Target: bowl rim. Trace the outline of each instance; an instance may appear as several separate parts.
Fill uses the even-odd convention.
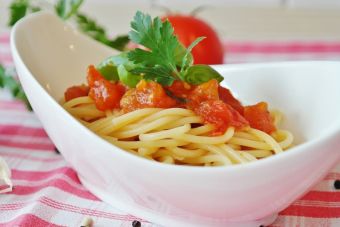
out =
[[[16,43],[18,30],[31,20],[35,20],[40,17],[52,17],[57,18],[56,16],[49,12],[42,11],[28,16],[18,21],[12,29],[10,37],[11,51],[16,66],[20,65],[28,76],[29,80],[40,89],[38,93],[43,93],[56,109],[59,109],[65,119],[72,122],[75,127],[93,138],[94,143],[99,143],[108,148],[100,152],[109,152],[110,148],[115,148],[114,152],[118,152],[117,154],[124,158],[129,162],[139,162],[144,165],[160,170],[186,173],[213,173],[228,172],[232,173],[235,171],[239,172],[241,170],[252,170],[259,167],[284,161],[289,159],[299,152],[308,152],[309,148],[317,145],[324,141],[340,135],[340,120],[339,118],[335,120],[334,124],[326,128],[324,133],[320,136],[309,141],[306,141],[291,148],[289,148],[289,152],[284,152],[253,162],[243,164],[223,166],[216,166],[208,168],[202,168],[202,166],[192,166],[168,164],[158,162],[149,160],[130,153],[108,142],[82,124],[78,121],[60,105],[58,101],[50,95],[42,85],[38,81],[32,72],[28,68],[21,56]],[[238,70],[242,68],[241,70],[249,70],[261,67],[274,67],[295,64],[293,65],[313,64],[317,63],[322,64],[340,65],[340,62],[334,61],[287,61],[264,63],[223,64],[221,65],[211,65],[217,70]],[[90,42],[94,42],[100,45],[100,43],[80,33],[64,22],[64,25],[71,29],[73,34]],[[22,80],[21,75],[19,75],[19,79]],[[340,154],[338,159],[340,159]]]

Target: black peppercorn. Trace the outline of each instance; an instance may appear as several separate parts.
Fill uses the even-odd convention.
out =
[[[141,222],[136,220],[135,219],[132,223],[132,227],[141,227]]]
[[[60,154],[59,150],[55,147],[54,151],[58,154]]]
[[[334,184],[334,188],[338,190],[340,189],[340,180],[338,179],[339,180],[335,180]]]

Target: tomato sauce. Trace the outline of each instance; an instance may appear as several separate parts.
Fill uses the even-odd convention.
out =
[[[177,80],[170,86],[164,87],[157,82],[141,80],[136,87],[128,89],[118,82],[112,82],[105,79],[96,69],[93,65],[88,67],[87,81],[89,86],[82,85],[68,88],[65,93],[65,100],[68,101],[74,98],[89,95],[94,101],[97,108],[102,111],[120,108],[125,113],[144,108],[167,108],[180,107],[193,110],[198,116],[202,117],[205,123],[213,124],[215,128],[212,135],[220,135],[224,133],[228,127],[233,127],[237,130],[250,126],[270,134],[276,130],[276,129],[267,107],[267,103],[261,102],[255,105],[243,107],[241,103],[235,98],[229,90],[219,85],[218,81],[214,79],[199,85],[191,85],[181,81]]]

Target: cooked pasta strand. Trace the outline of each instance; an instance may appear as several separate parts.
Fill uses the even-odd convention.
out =
[[[202,118],[196,115],[190,110],[179,108],[159,109],[161,108],[146,108],[137,110],[127,113],[123,113],[119,110],[105,111],[105,112],[97,110],[91,97],[80,97],[71,100],[63,104],[65,108],[83,124],[109,142],[131,153],[145,158],[151,160],[171,164],[209,166],[215,166],[248,163],[280,153],[292,145],[293,141],[293,136],[291,132],[280,129],[270,135],[262,131],[249,127],[242,130],[235,131],[234,127],[229,127],[224,134],[217,136],[209,136],[215,129],[213,125],[208,124],[204,124]],[[277,126],[282,118],[282,113],[276,112],[270,112]]]

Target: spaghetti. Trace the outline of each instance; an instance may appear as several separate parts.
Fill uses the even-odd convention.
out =
[[[282,152],[291,146],[293,142],[293,136],[289,131],[283,130],[277,130],[270,135],[260,130],[249,127],[236,131],[234,127],[229,127],[222,135],[216,136],[211,136],[215,126],[208,124],[204,124],[202,118],[196,115],[192,110],[181,108],[148,108],[138,109],[128,113],[122,113],[122,111],[101,111],[96,108],[94,100],[87,96],[73,99],[63,104],[65,109],[91,130],[112,144],[117,146],[134,154],[148,159],[171,164],[202,166],[214,166],[239,164],[251,162],[277,154]],[[273,111],[271,113],[276,127],[278,127],[282,118],[281,112]]]

